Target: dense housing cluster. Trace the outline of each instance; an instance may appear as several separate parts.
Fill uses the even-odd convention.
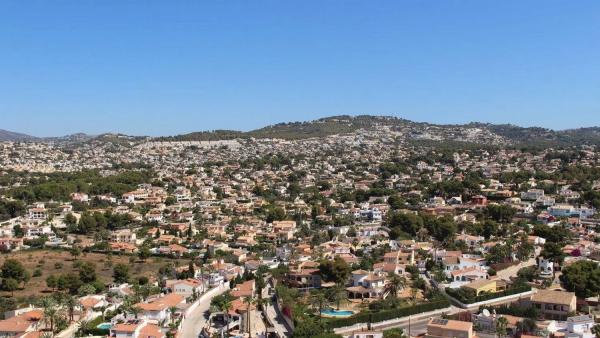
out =
[[[600,281],[597,209],[600,205],[600,157],[594,144],[527,147],[481,126],[413,128],[379,121],[376,128],[357,128],[338,134],[300,138],[229,137],[223,140],[157,139],[113,135],[77,142],[0,142],[0,230],[2,307],[5,314],[0,323],[0,337],[32,337],[43,332],[69,336],[106,335],[113,337],[191,337],[221,335],[320,337],[395,337],[425,335],[429,337],[472,337],[479,334],[590,337],[600,331],[595,325]]]

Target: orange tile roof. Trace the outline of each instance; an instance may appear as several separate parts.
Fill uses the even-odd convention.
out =
[[[129,324],[119,323],[121,324],[117,324],[110,330],[121,332],[133,332],[137,329],[138,325],[139,324]]]
[[[184,299],[184,297],[178,294],[174,293],[170,293],[153,301],[149,303],[139,303],[135,305],[145,311],[160,311],[177,305],[181,303]]]
[[[158,325],[151,324],[146,324],[140,331],[140,333],[139,338],[162,338],[167,336],[159,330],[161,329],[157,326]]]

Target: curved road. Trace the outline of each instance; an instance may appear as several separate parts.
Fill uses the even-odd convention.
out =
[[[198,305],[183,321],[181,328],[181,338],[197,338],[201,330],[207,324],[208,312],[211,301],[215,296],[222,294],[229,290],[229,283],[225,283],[225,284],[210,290],[201,297]]]

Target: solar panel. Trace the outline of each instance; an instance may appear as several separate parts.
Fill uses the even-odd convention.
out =
[[[445,325],[449,322],[447,321],[449,320],[440,318],[436,318],[432,320],[432,323],[435,324],[441,325]]]

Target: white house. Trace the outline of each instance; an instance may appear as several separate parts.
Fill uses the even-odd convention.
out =
[[[170,322],[171,318],[171,314],[170,309],[177,306],[181,304],[185,304],[185,299],[182,295],[175,293],[171,293],[166,295],[159,298],[153,300],[147,303],[138,303],[134,306],[140,307],[142,313],[138,316],[150,322],[157,323],[165,322],[166,323]]]
[[[180,295],[187,298],[193,295],[194,293],[198,295],[202,293],[203,287],[201,282],[195,279],[186,279],[184,280],[171,280],[166,282],[166,286],[172,290],[172,292]]]

